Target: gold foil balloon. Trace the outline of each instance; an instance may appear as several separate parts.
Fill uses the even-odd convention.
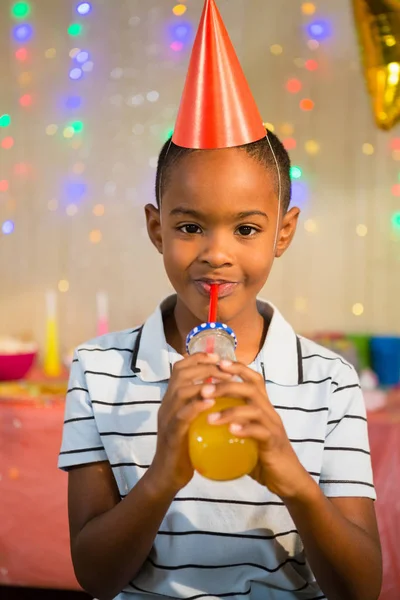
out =
[[[352,0],[363,59],[368,90],[371,95],[376,122],[381,129],[389,130],[399,121],[400,117],[400,0]]]

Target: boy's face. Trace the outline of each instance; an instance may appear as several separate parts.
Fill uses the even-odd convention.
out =
[[[271,172],[241,149],[225,149],[221,150],[195,152],[184,157],[172,168],[167,185],[162,191],[162,205],[159,212],[153,205],[146,205],[146,216],[149,235],[153,243],[163,256],[166,272],[180,300],[199,321],[207,320],[210,286],[212,280],[220,283],[219,293],[218,318],[224,322],[229,323],[245,310],[254,310],[255,299],[267,280],[275,257],[281,256],[289,246],[295,232],[299,211],[295,207],[279,220],[278,240],[275,248],[275,240],[278,215],[278,201]]]

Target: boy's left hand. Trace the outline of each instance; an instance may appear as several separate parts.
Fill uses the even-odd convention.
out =
[[[304,493],[313,482],[311,477],[301,464],[291,445],[280,417],[270,402],[266,391],[264,378],[258,373],[239,362],[221,361],[220,369],[224,372],[240,377],[242,381],[227,381],[216,384],[212,398],[227,397],[236,397],[244,399],[247,404],[229,409],[217,414],[213,412],[209,418],[209,422],[216,426],[230,423],[230,431],[240,438],[251,438],[258,442],[259,450],[259,462],[251,476],[261,484],[267,487],[270,491],[283,499],[296,497]],[[210,385],[205,387],[204,397],[210,398]]]

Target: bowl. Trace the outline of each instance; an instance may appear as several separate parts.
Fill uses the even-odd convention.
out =
[[[11,381],[23,379],[31,368],[37,355],[36,350],[31,352],[12,354],[0,354],[0,381]]]

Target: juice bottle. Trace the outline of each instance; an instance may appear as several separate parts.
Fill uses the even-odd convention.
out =
[[[229,431],[229,425],[212,425],[208,423],[208,417],[211,413],[219,412],[232,407],[246,404],[242,398],[217,398],[214,406],[200,415],[191,425],[189,432],[189,452],[191,461],[195,470],[203,476],[211,480],[224,481],[236,479],[252,472],[257,463],[258,457],[257,443],[253,440],[239,438]],[[187,349],[189,354],[200,352],[212,352],[218,354],[221,359],[236,360],[235,351],[237,343],[235,334],[229,327],[221,323],[206,323],[194,329],[187,337]]]

